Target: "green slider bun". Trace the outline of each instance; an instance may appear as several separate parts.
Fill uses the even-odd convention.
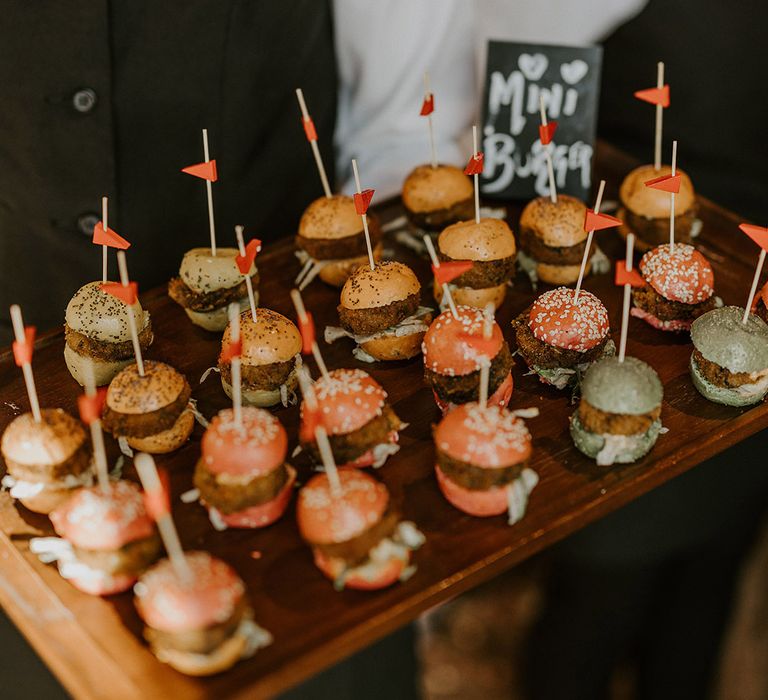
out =
[[[695,320],[691,328],[691,337],[695,350],[690,362],[690,370],[694,385],[701,394],[710,401],[732,406],[748,406],[760,402],[768,393],[768,325],[756,315],[750,313],[746,323],[742,323],[744,310],[738,307],[728,306],[709,311]],[[704,361],[697,360],[697,353]]]

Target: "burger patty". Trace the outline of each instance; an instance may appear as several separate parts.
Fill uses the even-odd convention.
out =
[[[81,548],[73,545],[73,550],[78,561],[93,569],[101,571],[109,575],[138,575],[159,557],[162,546],[161,540],[157,532],[153,532],[149,537],[133,541],[116,550],[94,550]]]
[[[736,388],[740,386],[753,383],[755,380],[751,378],[750,373],[732,373],[728,369],[708,360],[696,349],[694,349],[693,356],[701,373],[710,383],[723,388]]]
[[[5,457],[6,468],[14,478],[25,481],[48,483],[64,480],[69,475],[78,476],[90,470],[91,466],[91,446],[90,441],[84,439],[82,443],[68,460],[54,464],[23,464]]]
[[[375,416],[360,428],[347,434],[333,435],[328,435],[332,452],[337,465],[345,465],[355,460],[377,445],[387,443],[391,433],[399,430],[402,424],[399,418],[388,404],[384,404],[381,415]],[[304,443],[304,447],[310,454],[316,462],[321,463],[322,459],[315,441],[308,443]]]
[[[356,335],[369,336],[394,326],[417,311],[420,303],[420,297],[419,293],[413,293],[405,298],[380,307],[360,308],[351,309],[339,304],[337,308],[341,326],[347,331]]]
[[[598,434],[633,435],[646,432],[651,427],[652,423],[660,417],[661,411],[661,405],[647,413],[639,415],[610,413],[597,409],[582,398],[578,410],[578,417],[584,428],[590,432]]]
[[[328,557],[342,559],[348,566],[352,567],[362,563],[367,559],[370,551],[385,538],[393,534],[400,520],[399,514],[390,507],[385,512],[380,520],[355,538],[344,542],[328,544],[312,544],[313,548]]]
[[[476,289],[483,289],[504,284],[514,276],[515,268],[515,255],[491,261],[472,261],[473,265],[472,269],[455,278],[451,283],[459,287],[466,287]],[[439,259],[444,262],[454,262],[459,261],[439,252]]]
[[[169,632],[146,627],[143,635],[154,649],[166,649],[170,651],[176,651],[200,654],[207,654],[215,650],[234,635],[243,619],[253,614],[246,600],[242,598],[237,604],[234,612],[226,621],[203,628],[183,631]]]
[[[294,357],[290,360],[262,365],[252,365],[241,362],[241,378],[243,389],[250,390],[273,391],[278,389],[283,384],[287,382],[296,365],[296,361]],[[220,362],[218,366],[221,373],[221,378],[229,384],[232,383],[230,362],[222,363]]]
[[[219,289],[208,293],[199,293],[192,290],[179,276],[170,280],[168,284],[168,294],[173,300],[186,309],[198,312],[212,311],[226,306],[232,302],[236,302],[248,296],[247,285],[244,278],[237,286]],[[253,288],[258,285],[259,277],[257,272],[251,277]]]
[[[132,340],[112,342],[97,340],[72,329],[65,322],[65,339],[68,346],[77,354],[101,360],[112,362],[132,359],[134,355]],[[139,341],[142,351],[146,351],[154,339],[150,319],[139,335]]]
[[[111,408],[107,402],[105,406],[102,423],[105,429],[116,437],[142,438],[157,434],[171,428],[188,405],[191,394],[191,389],[185,378],[183,388],[177,399],[169,405],[148,413],[136,414],[126,414]]]
[[[530,228],[520,228],[520,247],[528,256],[539,262],[554,265],[580,265],[583,258],[584,251],[586,247],[586,240],[571,246],[559,247],[546,245]],[[594,252],[594,247],[590,252],[590,260]]]
[[[480,369],[465,375],[451,376],[441,374],[425,366],[425,379],[435,392],[440,400],[447,403],[462,404],[478,400],[480,389]],[[489,384],[488,393],[490,397],[505,380],[514,364],[508,344],[503,342],[502,347],[491,362],[489,373]]]
[[[451,224],[467,220],[472,219],[474,215],[474,203],[473,196],[449,206],[437,210],[425,212],[414,212],[405,207],[408,220],[414,226],[428,232],[439,232]]]
[[[297,234],[295,240],[297,247],[305,251],[308,255],[316,260],[326,260],[345,259],[367,255],[367,246],[364,232],[361,227],[360,232],[340,238],[307,238]],[[372,249],[382,239],[383,233],[377,216],[368,214],[368,226]]]
[[[657,292],[649,283],[644,286],[633,288],[632,294],[635,305],[639,308],[653,315],[660,320],[664,321],[675,320],[692,320],[715,308],[716,301],[714,295],[702,302],[694,304],[689,304],[667,299]]]
[[[536,338],[528,324],[530,316],[530,306],[514,320],[512,325],[515,330],[518,351],[529,367],[536,366],[547,369],[559,368],[572,368],[579,364],[595,362],[603,353],[605,345],[610,337],[610,333],[594,347],[584,352],[560,348],[546,343]]]
[[[284,487],[288,480],[288,471],[283,463],[267,475],[255,478],[246,484],[223,484],[206,467],[202,459],[197,462],[193,480],[195,487],[199,489],[201,498],[205,503],[215,508],[226,515],[237,512],[272,501]]]
[[[669,242],[669,217],[651,218],[635,214],[624,206],[621,218],[623,218],[629,230],[636,234],[643,241],[653,247]],[[691,239],[691,231],[693,223],[696,218],[696,205],[685,212],[675,217],[675,240],[682,243],[688,243]]]
[[[453,458],[437,449],[437,462],[439,467],[450,480],[466,489],[473,490],[486,491],[495,487],[503,487],[509,484],[519,477],[526,465],[525,461],[509,467],[491,468],[478,467],[466,462]]]

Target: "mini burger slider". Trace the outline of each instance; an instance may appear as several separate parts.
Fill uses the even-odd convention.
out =
[[[416,167],[408,176],[403,185],[402,200],[409,222],[416,228],[426,232],[435,233],[452,224],[470,219],[474,216],[474,194],[472,180],[458,167],[440,164],[435,167],[425,164]]]
[[[670,197],[668,192],[646,186],[647,181],[661,177],[671,175],[671,167],[664,165],[657,171],[652,165],[643,165],[630,172],[623,181],[619,191],[620,203],[617,215],[625,224],[618,229],[625,238],[628,231],[636,235],[636,248],[641,251],[646,251],[665,242],[669,237],[669,224],[671,209]],[[676,173],[681,176],[680,189],[675,198],[675,238],[683,243],[690,243],[696,219],[697,208],[693,186],[688,175],[677,168]]]
[[[170,280],[168,287],[169,296],[182,307],[193,323],[209,331],[222,331],[228,323],[228,305],[236,301],[242,309],[249,305],[247,286],[245,278],[238,268],[236,261],[239,251],[235,248],[218,248],[214,256],[210,248],[194,248],[184,255],[179,272],[179,276]],[[254,264],[249,272],[254,290],[255,303],[259,303],[256,290],[258,283],[258,273]]]
[[[180,576],[169,559],[163,559],[144,574],[134,588],[136,607],[145,624],[144,635],[159,660],[188,675],[205,676],[225,671],[241,659],[249,657],[259,648],[271,644],[271,635],[254,623],[244,583],[231,567],[224,562],[203,551],[185,552],[185,558],[191,574],[189,578]]]
[[[561,389],[577,380],[580,373],[584,372],[590,364],[605,355],[614,355],[615,346],[611,338],[607,310],[597,297],[582,289],[576,303],[574,300],[575,290],[568,288],[560,287],[540,295],[532,305],[513,321],[519,354],[533,372],[539,375],[541,381]]]
[[[287,435],[279,420],[262,408],[242,407],[242,424],[237,426],[233,409],[221,410],[211,422],[202,439],[202,455],[195,468],[194,482],[200,493],[201,500],[208,509],[213,523],[218,527],[255,528],[268,526],[281,517],[289,502],[296,475],[295,470],[285,462],[287,450]]]
[[[509,511],[510,524],[520,519],[524,513],[525,504],[517,504],[521,495],[526,499],[538,480],[534,471],[525,468],[531,454],[531,436],[523,420],[505,409],[497,406],[483,407],[476,403],[469,403],[458,407],[446,414],[434,431],[436,454],[435,471],[439,488],[447,500],[456,508],[471,515],[480,517],[495,516]],[[522,494],[516,492],[522,487]]]
[[[330,327],[326,329],[325,338],[327,342],[332,342],[343,336],[351,337],[358,345],[353,354],[357,359],[368,362],[409,359],[421,353],[421,343],[431,318],[431,309],[420,306],[421,287],[417,277],[409,267],[401,263],[386,261],[377,263],[372,270],[368,264],[358,267],[349,277],[343,287],[338,308],[341,328]]]
[[[579,407],[570,420],[570,432],[575,445],[583,454],[596,460],[598,465],[607,466],[617,463],[631,463],[648,453],[655,443],[662,428],[660,419],[663,388],[657,373],[647,364],[633,357],[626,357],[622,363],[616,357],[608,357],[596,362],[586,371],[581,383],[581,398]]]
[[[364,472],[357,470],[341,470],[338,474],[341,488],[339,494],[333,493],[327,474],[315,475],[298,495],[297,517],[300,534],[313,551],[315,564],[334,584],[337,589],[349,588],[363,590],[373,590],[386,587],[409,577],[415,571],[410,565],[411,552],[423,545],[424,537],[411,522],[403,522],[392,504],[387,487]]]
[[[286,317],[274,311],[264,308],[258,308],[255,322],[250,310],[242,313],[240,319],[242,402],[247,405],[266,407],[280,404],[287,406],[297,384],[296,370],[301,362],[302,339],[298,328]],[[228,397],[232,397],[231,362],[221,354],[218,363],[223,388]],[[222,338],[222,353],[229,347],[231,340],[231,330],[228,325]]]
[[[513,391],[511,369],[514,363],[508,346],[497,323],[493,322],[490,340],[483,339],[485,320],[483,312],[472,307],[458,306],[458,320],[448,310],[439,315],[430,326],[424,338],[423,348],[426,383],[432,388],[436,403],[444,412],[456,405],[479,400],[481,368],[484,358],[490,358],[488,400],[489,405],[506,406]]]
[[[714,295],[714,274],[711,266],[704,256],[691,245],[675,243],[673,253],[667,243],[646,252],[639,264],[640,273],[646,282],[645,286],[634,288],[632,293],[635,306],[632,310],[632,315],[642,319],[657,329],[669,331],[689,331],[693,320],[714,308],[719,302]]]
[[[691,337],[694,347],[690,362],[690,371],[694,385],[703,396],[711,401],[732,406],[747,406],[759,403],[768,393],[768,324],[754,314],[748,315],[746,323],[742,323],[744,309],[728,306],[710,311],[696,319],[691,326]]]
[[[119,371],[135,361],[128,319],[128,308],[126,304],[112,295],[101,290],[102,282],[90,282],[79,289],[67,305],[65,316],[65,339],[64,358],[71,375],[79,384],[84,385],[88,365],[90,365],[96,386],[107,385]],[[143,311],[138,299],[133,307],[142,352],[146,351],[154,339],[149,312]]]
[[[438,256],[441,262],[449,261],[472,261],[473,267],[449,283],[455,303],[483,309],[491,301],[497,309],[505,298],[507,284],[513,277],[515,270],[516,248],[514,236],[508,225],[502,219],[484,218],[477,224],[474,219],[454,224],[443,230],[438,237]],[[436,301],[440,302],[444,296],[442,286],[436,282],[434,292]]]
[[[61,409],[41,409],[41,420],[38,424],[31,413],[25,413],[15,418],[4,431],[0,445],[7,472],[2,481],[3,485],[10,488],[10,495],[18,500],[31,511],[47,514],[71,497],[75,489],[92,484],[91,457],[91,444],[81,423]]]
[[[327,377],[320,377],[314,384],[315,396],[319,406],[319,418],[328,435],[335,462],[340,467],[381,467],[388,457],[398,451],[399,430],[405,427],[387,401],[387,393],[370,375],[360,369],[337,369],[329,372]],[[322,462],[306,402],[301,405],[301,444],[318,463]]]
[[[586,205],[574,197],[559,194],[554,204],[549,197],[539,197],[528,203],[523,211],[520,221],[520,265],[528,264],[539,280],[554,285],[565,285],[575,283],[578,279],[588,233],[584,229]],[[594,247],[592,247],[584,274],[589,274]]]
[[[162,454],[177,450],[189,438],[194,426],[194,415],[190,407],[191,389],[185,377],[171,366],[158,361],[144,360],[144,376],[140,375],[136,363],[122,370],[112,381],[107,391],[104,414],[102,420],[103,427],[118,439],[123,439],[134,449],[153,454]]]
[[[71,545],[71,556],[59,560],[60,573],[80,590],[93,595],[109,595],[128,590],[142,572],[158,558],[162,546],[153,521],[146,512],[142,493],[136,484],[123,480],[110,483],[106,492],[99,486],[81,489],[69,500],[50,514],[51,521],[57,534]]]
[[[368,261],[366,243],[361,216],[356,210],[353,198],[343,195],[334,195],[330,197],[322,197],[312,202],[305,211],[300,221],[298,233],[296,237],[297,253],[302,264],[306,264],[310,259],[314,261],[316,273],[309,272],[310,280],[317,273],[321,280],[333,286],[341,287],[354,269]],[[380,259],[382,250],[381,238],[383,234],[376,215],[367,214],[369,231],[375,259]],[[301,285],[306,285],[309,280],[304,280]]]

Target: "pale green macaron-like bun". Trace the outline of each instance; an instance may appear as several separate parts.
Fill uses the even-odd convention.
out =
[[[619,435],[607,437],[613,442],[613,455],[607,464],[618,463],[632,463],[647,454],[656,442],[662,427],[661,421],[656,419],[645,433],[627,436]],[[605,449],[607,440],[606,436],[588,431],[581,423],[576,412],[570,419],[570,434],[577,449],[587,456],[593,459],[598,459],[598,455]]]
[[[752,313],[748,317],[746,323],[742,323],[744,309],[733,306],[725,306],[705,313],[694,321],[691,328],[691,339],[694,346],[704,358],[734,373],[749,373],[760,372],[768,368],[768,324]]]
[[[617,414],[640,415],[651,412],[661,404],[663,396],[663,388],[660,380],[654,369],[644,362],[634,357],[625,357],[624,362],[620,362],[618,357],[605,357],[592,365],[584,374],[581,385],[581,397],[595,408],[607,413]]]
[[[749,406],[761,402],[768,393],[768,383],[764,383],[763,388],[753,393],[746,393],[735,388],[722,387],[713,384],[704,378],[692,354],[690,361],[690,372],[694,386],[704,398],[716,403],[737,407]]]

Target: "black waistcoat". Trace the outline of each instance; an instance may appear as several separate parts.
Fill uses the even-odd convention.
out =
[[[233,245],[233,225],[243,223],[247,233],[268,241],[294,232],[301,211],[322,189],[301,127],[294,89],[302,86],[317,129],[327,169],[333,174],[332,143],[336,103],[336,73],[330,4],[313,0],[113,0],[70,0],[64,2],[4,3],[0,31],[0,333],[8,340],[7,305],[21,303],[27,320],[44,328],[61,323],[67,300],[80,285],[100,276],[100,252],[90,241],[93,224],[100,216],[100,195],[110,196],[110,226],[133,243],[128,257],[131,273],[145,289],[164,282],[174,273],[185,249],[209,244],[204,181],[181,173],[179,168],[203,160],[201,128],[208,127],[212,157],[217,159],[219,179],[213,186],[219,245]],[[115,257],[111,257],[111,277],[116,277]]]

